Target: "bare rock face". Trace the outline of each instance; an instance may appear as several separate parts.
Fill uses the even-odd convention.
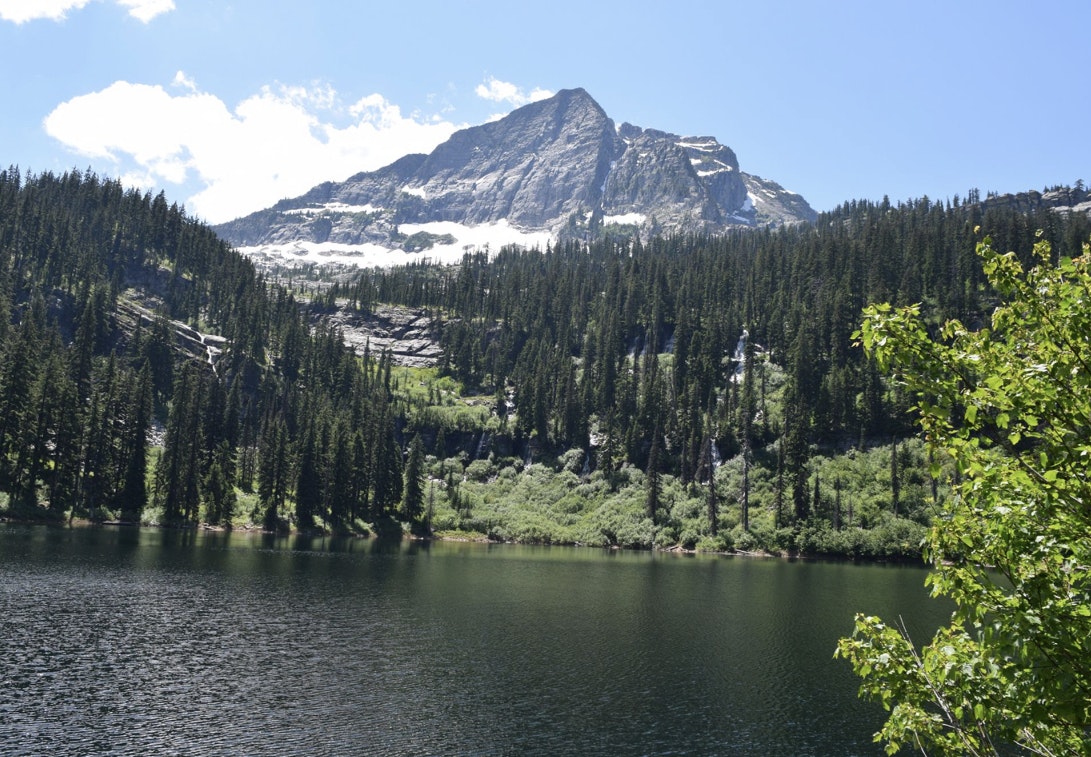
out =
[[[804,199],[769,181],[741,172],[735,153],[712,137],[685,137],[626,124],[618,128],[586,90],[573,89],[518,109],[500,120],[459,131],[428,155],[409,155],[377,171],[358,174],[341,183],[325,182],[299,197],[216,228],[227,241],[242,247],[299,242],[381,245],[390,249],[407,249],[398,226],[446,221],[468,226],[503,223],[522,230],[549,232],[558,237],[590,239],[605,233],[715,232],[738,227],[754,227],[813,221],[816,215]]]
[[[1031,191],[1014,194],[991,194],[981,201],[982,208],[987,211],[994,208],[1012,209],[1020,213],[1033,213],[1042,209],[1049,209],[1055,212],[1066,214],[1071,212],[1091,214],[1091,190],[1086,189],[1081,180],[1073,187],[1054,187],[1043,192]],[[973,200],[980,199],[975,196]]]
[[[342,330],[345,342],[360,356],[368,349],[375,356],[388,348],[391,352],[394,363],[403,366],[427,367],[436,364],[442,356],[442,351],[432,319],[423,311],[397,306],[379,305],[370,313],[360,314],[342,310],[321,318]]]
[[[446,220],[469,224],[493,223],[505,219],[513,225],[528,228],[548,228],[558,220],[598,204],[602,184],[611,163],[623,149],[612,122],[598,104],[581,90],[568,90],[540,103],[525,106],[499,121],[460,131],[439,147],[421,164],[409,187],[420,199],[405,221]]]
[[[802,216],[814,221],[815,214],[802,196],[785,189],[777,183],[755,175],[743,174],[752,213],[756,225],[778,225],[796,222]]]

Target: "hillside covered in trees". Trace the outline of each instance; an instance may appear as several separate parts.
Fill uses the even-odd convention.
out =
[[[381,532],[393,529],[532,541],[636,546],[760,549],[867,555],[914,554],[943,485],[914,435],[910,402],[883,379],[851,339],[866,303],[920,303],[933,324],[951,316],[980,325],[997,302],[973,253],[979,227],[1001,248],[1029,257],[1039,229],[1057,256],[1076,256],[1091,233],[1086,214],[1057,212],[1042,202],[855,202],[820,216],[816,224],[719,236],[573,243],[539,250],[467,255],[461,265],[376,269],[307,293],[263,278],[251,264],[176,206],[88,174],[23,176],[11,169],[0,175],[0,387],[0,509],[15,518],[67,518]],[[389,354],[353,353],[327,318],[335,310],[368,313],[381,303],[425,311],[444,349],[435,368],[395,367]],[[1077,204],[1080,189],[1059,192]]]
[[[332,527],[349,528],[357,518],[376,523],[397,510],[402,494],[402,462],[389,393],[389,362],[357,359],[334,332],[311,329],[290,294],[261,280],[250,263],[160,194],[153,198],[87,174],[21,176],[17,169],[0,172],[0,306],[7,317],[0,319],[0,484],[9,516],[54,519],[78,517],[183,524],[229,525],[238,519],[281,530],[291,522],[309,529],[317,516]],[[239,494],[251,505],[242,512]]]

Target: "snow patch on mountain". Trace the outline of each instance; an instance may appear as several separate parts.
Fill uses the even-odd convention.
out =
[[[308,216],[326,213],[383,213],[385,209],[369,203],[362,205],[351,205],[341,202],[329,202],[314,206],[288,209],[281,212],[287,215],[301,215]]]
[[[677,146],[684,148],[692,149],[707,152],[716,152],[720,147],[718,142],[706,140],[700,141],[682,141],[676,142]]]
[[[389,267],[427,261],[446,264],[459,262],[467,252],[487,252],[493,255],[505,246],[516,245],[529,249],[543,249],[552,241],[549,232],[528,232],[513,227],[505,220],[496,223],[473,226],[452,222],[432,222],[400,225],[399,231],[406,236],[422,233],[453,237],[454,242],[434,245],[427,249],[410,252],[373,243],[347,244],[349,243],[300,241],[239,247],[237,251],[255,261],[260,266],[287,266],[311,264],[332,264],[363,267]]]
[[[470,225],[448,221],[437,221],[399,225],[399,232],[410,235],[422,232],[439,236],[450,235],[455,239],[455,243],[435,245],[427,252],[437,252],[446,255],[457,252],[456,262],[466,251],[487,249],[494,253],[506,245],[518,245],[529,249],[537,247],[544,249],[553,237],[548,231],[525,231],[511,226],[505,218],[493,224]]]
[[[639,225],[644,223],[647,219],[647,215],[641,213],[632,212],[624,214],[604,216],[602,220],[604,224],[631,225]]]

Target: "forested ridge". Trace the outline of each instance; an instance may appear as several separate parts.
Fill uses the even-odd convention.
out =
[[[143,194],[88,173],[25,175],[14,168],[0,172],[0,305],[7,317],[0,319],[0,484],[9,516],[57,519],[77,517],[183,524],[253,521],[268,528],[313,527],[316,516],[332,527],[349,527],[358,517],[374,524],[395,511],[402,500],[402,459],[394,431],[387,361],[356,358],[332,330],[312,330],[290,292],[264,281],[249,262],[162,195]],[[213,350],[186,352],[180,333],[217,335]],[[240,494],[251,504],[244,512],[239,506]]]
[[[0,171],[0,305],[11,316],[0,321],[0,504],[12,516],[384,531],[393,528],[518,540],[636,546],[760,549],[871,555],[914,554],[942,487],[915,436],[910,404],[851,343],[866,303],[920,303],[931,324],[950,317],[981,325],[999,300],[987,284],[974,250],[979,228],[1028,261],[1039,229],[1057,256],[1076,256],[1091,233],[1086,214],[1055,212],[1042,203],[979,201],[852,202],[820,216],[817,223],[721,236],[569,243],[532,251],[469,254],[457,267],[418,265],[363,272],[353,280],[309,292],[303,303],[285,282],[272,282],[174,204],[83,172],[28,176]],[[334,308],[369,311],[382,302],[428,311],[445,350],[435,369],[393,367],[389,354],[355,356],[322,317]],[[178,346],[186,328],[217,346],[206,353]],[[1058,192],[1084,198],[1083,187]]]

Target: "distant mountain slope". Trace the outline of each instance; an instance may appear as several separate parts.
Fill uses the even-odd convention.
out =
[[[776,183],[740,171],[735,153],[712,137],[685,137],[623,123],[619,128],[585,90],[574,89],[523,107],[499,120],[459,131],[428,155],[409,155],[377,171],[356,174],[343,183],[324,182],[299,197],[216,227],[223,238],[253,254],[307,255],[373,262],[374,256],[392,251],[436,253],[446,249],[460,255],[465,245],[511,241],[540,244],[549,238],[590,239],[607,232],[645,235],[682,232],[716,232],[736,227],[756,227],[814,220],[816,214],[803,198]]]

